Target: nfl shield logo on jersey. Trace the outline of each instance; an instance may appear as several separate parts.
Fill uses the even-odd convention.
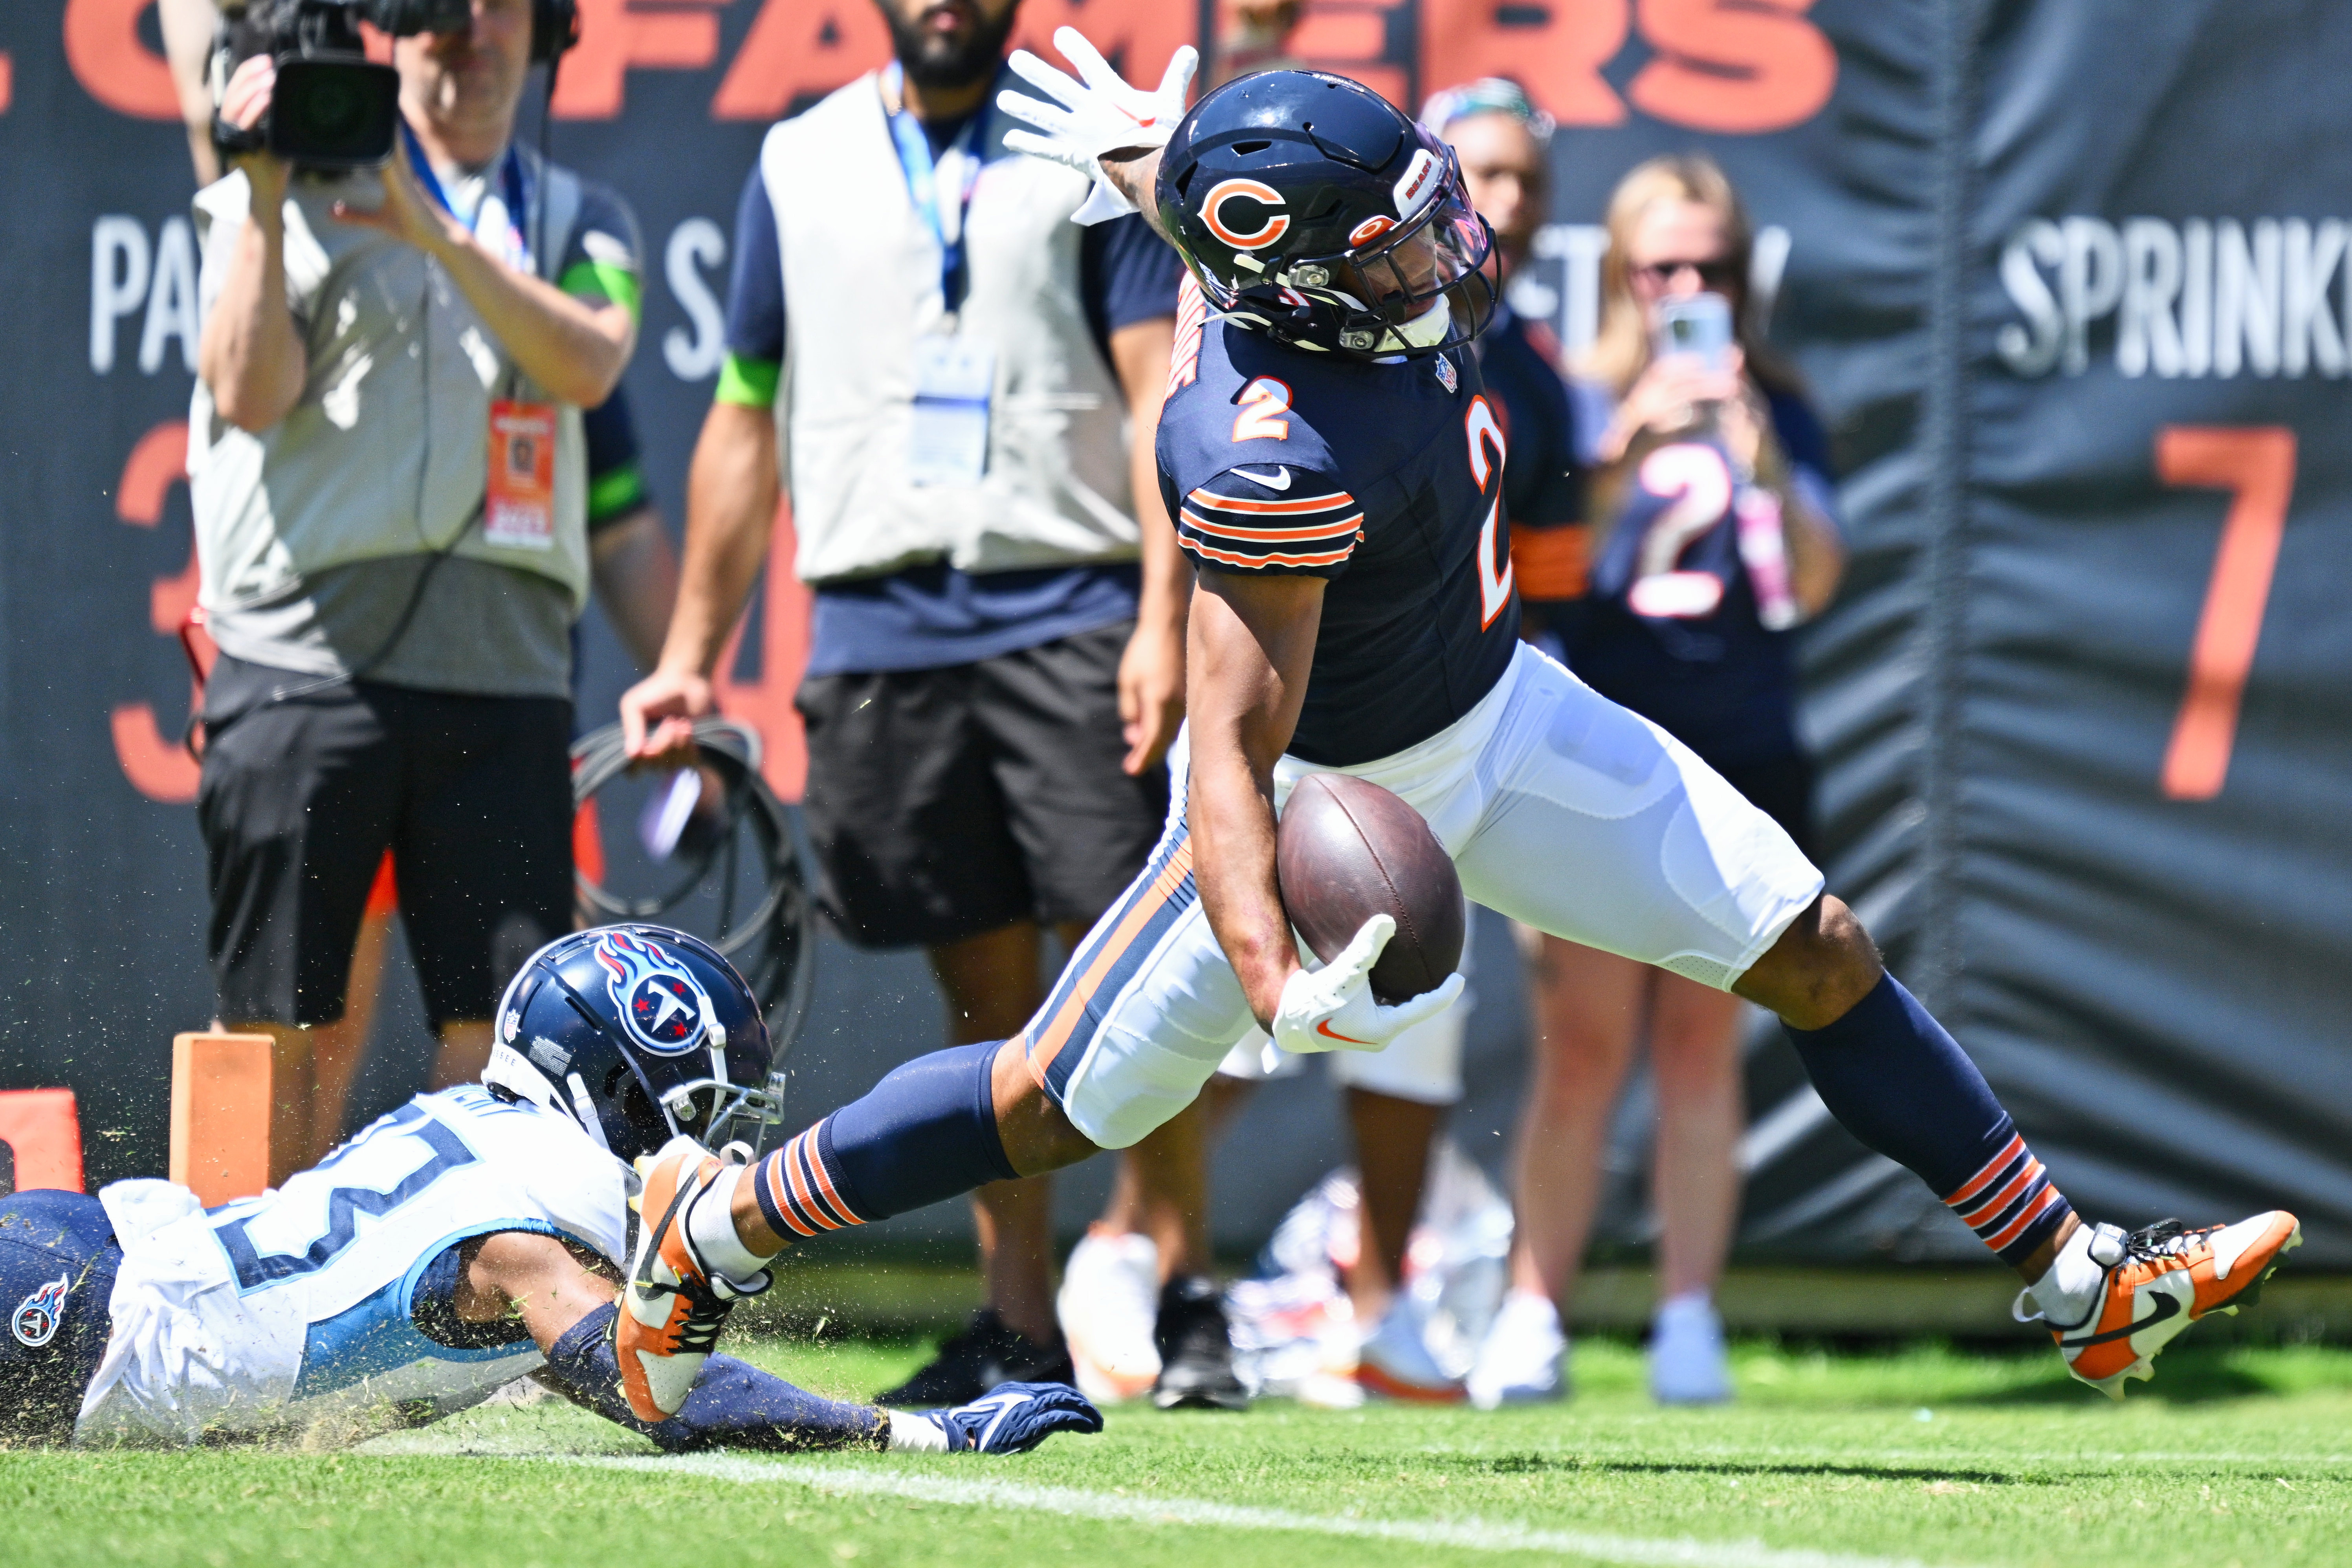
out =
[[[705,1019],[712,1015],[711,1005],[689,970],[650,944],[619,930],[604,935],[595,945],[594,958],[609,972],[609,995],[635,1042],[656,1054],[678,1056],[702,1043]]]
[[[1436,376],[1448,393],[1456,392],[1459,384],[1457,372],[1449,357],[1441,353],[1433,360]]]
[[[58,1279],[39,1287],[22,1301],[12,1317],[11,1327],[15,1339],[28,1347],[38,1348],[47,1345],[54,1337],[59,1325],[70,1281],[70,1275],[62,1275]]]

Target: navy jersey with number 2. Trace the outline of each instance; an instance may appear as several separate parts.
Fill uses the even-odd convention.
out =
[[[1466,353],[1374,364],[1283,347],[1260,335],[1202,319],[1197,286],[1186,279],[1177,351],[1156,445],[1160,484],[1182,548],[1204,571],[1312,574],[1328,579],[1308,688],[1289,754],[1312,764],[1344,768],[1394,755],[1463,717],[1500,679],[1513,656],[1519,615],[1509,567],[1507,520],[1499,517],[1506,446],[1500,422]]]

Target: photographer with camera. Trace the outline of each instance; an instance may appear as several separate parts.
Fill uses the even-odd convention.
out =
[[[404,918],[439,1045],[436,1085],[468,1079],[488,1057],[497,984],[531,951],[571,925],[570,629],[590,594],[583,410],[604,402],[635,348],[638,291],[635,224],[618,198],[514,144],[513,129],[531,66],[557,56],[574,30],[571,0],[278,0],[247,7],[218,119],[234,172],[197,197],[206,312],[192,416],[191,472],[205,615],[221,653],[205,695],[205,757],[198,804],[214,899],[208,937],[224,1022],[276,1041],[272,1166],[297,1168],[310,1147],[311,1028],[341,1015],[354,937],[383,851],[394,852]],[[395,33],[392,74],[357,56],[357,20]]]

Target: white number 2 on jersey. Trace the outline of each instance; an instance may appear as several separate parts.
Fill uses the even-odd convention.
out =
[[[1236,442],[1257,438],[1287,439],[1287,421],[1277,416],[1289,413],[1292,400],[1291,389],[1276,378],[1261,376],[1249,382],[1236,399],[1241,410],[1233,427],[1232,439]]]
[[[1502,537],[1501,490],[1499,484],[1480,533],[1476,561],[1481,600],[1481,632],[1488,628],[1510,601],[1514,586],[1514,568],[1509,559],[1507,537]],[[1482,494],[1505,464],[1507,445],[1499,422],[1487,400],[1481,394],[1473,399],[1465,415],[1465,433],[1472,475]]]
[[[1638,484],[1647,494],[1671,501],[1652,520],[1642,539],[1634,580],[1628,590],[1627,603],[1638,614],[1659,618],[1695,619],[1713,613],[1723,599],[1724,580],[1709,572],[1679,570],[1677,564],[1684,549],[1719,523],[1734,503],[1735,485],[1723,455],[1713,446],[1696,442],[1664,445],[1649,454],[1638,469]]]

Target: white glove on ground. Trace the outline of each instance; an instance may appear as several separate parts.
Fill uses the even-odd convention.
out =
[[[1087,225],[1137,211],[1136,206],[1107,181],[1099,162],[1102,154],[1127,148],[1164,146],[1185,111],[1187,89],[1198,67],[1198,52],[1189,45],[1175,49],[1157,91],[1145,92],[1125,81],[1082,34],[1065,26],[1055,32],[1055,46],[1078,69],[1080,81],[1024,49],[1010,57],[1011,68],[1052,101],[1012,91],[999,93],[997,104],[1005,113],[1037,129],[1007,132],[1004,145],[1083,172],[1096,182],[1094,189],[1073,220]]]
[[[1295,972],[1285,984],[1272,1030],[1273,1042],[1285,1052],[1304,1053],[1345,1050],[1379,1051],[1405,1030],[1442,1012],[1460,997],[1465,983],[1461,973],[1451,974],[1437,988],[1394,1006],[1381,1004],[1371,995],[1369,975],[1396,928],[1393,918],[1384,914],[1372,915],[1335,959],[1319,970]]]

